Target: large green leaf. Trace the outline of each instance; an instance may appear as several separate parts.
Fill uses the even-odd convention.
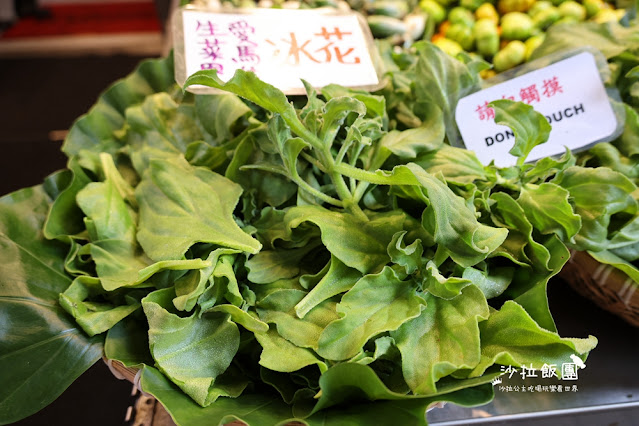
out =
[[[391,153],[397,156],[402,160],[412,160],[419,156],[429,152],[434,152],[443,145],[445,134],[444,120],[440,109],[433,104],[429,104],[429,108],[427,118],[420,127],[401,131],[394,130],[384,135],[379,142],[380,150],[384,157],[386,157]],[[389,154],[384,154],[387,150]]]
[[[257,303],[257,312],[263,321],[276,324],[277,330],[280,335],[294,344],[301,347],[317,349],[319,337],[324,329],[330,322],[339,318],[336,308],[336,301],[326,300],[313,307],[303,318],[298,318],[295,308],[307,293],[301,290],[289,289],[283,289],[271,293]]]
[[[322,241],[328,250],[336,257],[346,265],[363,273],[377,272],[389,259],[386,248],[395,232],[403,230],[403,225],[406,217],[404,213],[397,211],[372,215],[369,221],[363,222],[356,216],[342,212],[332,211],[316,206],[299,206],[289,210],[284,219],[287,223],[289,228],[293,229],[298,227],[305,222],[312,222],[320,228]],[[350,235],[346,240],[343,235]]]
[[[579,232],[575,237],[575,247],[581,250],[599,251],[607,248],[608,242],[608,229],[612,215],[621,212],[635,213],[637,209],[637,203],[631,193],[636,190],[636,186],[626,177],[619,173],[603,167],[596,168],[586,168],[574,166],[567,169],[552,181],[569,191],[575,213],[581,216],[582,226]]]
[[[401,281],[395,271],[386,266],[379,274],[363,276],[342,298],[336,310],[344,316],[332,322],[324,329],[319,339],[317,352],[325,358],[335,360],[344,360],[355,356],[366,342],[372,337],[382,332],[396,329],[403,323],[420,314],[424,300],[416,294],[414,281]]]
[[[441,173],[447,181],[463,183],[472,183],[478,180],[486,180],[489,175],[485,168],[479,161],[473,151],[465,149],[445,145],[440,148],[421,155],[414,162],[422,167],[431,174],[436,175]]]
[[[83,231],[85,227],[83,221],[83,213],[77,204],[76,197],[79,191],[92,180],[89,177],[79,164],[77,160],[73,159],[68,162],[68,170],[62,175],[58,177],[59,183],[65,183],[65,187],[55,199],[53,203],[44,225],[44,236],[49,239],[60,238],[64,239],[69,235],[77,234]]]
[[[436,396],[407,395],[391,391],[380,379],[370,367],[354,363],[341,363],[331,368],[320,378],[321,396],[309,420],[326,418],[330,419],[339,418],[339,410],[338,405],[345,401],[374,401],[377,405],[387,401],[393,401],[385,406],[391,411],[376,420],[370,418],[370,424],[387,424],[382,419],[390,419],[399,412],[406,410],[408,412],[400,415],[410,419],[410,424],[426,425],[425,416],[425,410],[430,403],[438,401],[450,401],[463,406],[470,406],[488,402],[492,399],[493,395],[492,385],[479,386],[473,389],[466,389],[466,386],[475,386],[485,384],[493,378],[495,374],[488,374],[483,378],[466,381],[451,381],[441,385]],[[365,416],[369,403],[357,406],[360,410],[360,416]],[[334,417],[330,412],[337,408]],[[382,414],[376,409],[374,414]]]
[[[402,354],[402,368],[405,380],[415,394],[437,394],[436,381],[460,369],[473,368],[480,362],[480,339],[478,322],[487,319],[489,315],[488,307],[484,294],[476,287],[471,285],[464,288],[460,295],[450,300],[442,299],[428,294],[424,295],[426,306],[420,316],[405,323],[391,334]]]
[[[126,108],[144,101],[145,97],[154,93],[166,91],[175,85],[173,73],[173,56],[167,58],[148,60],[141,63],[133,73],[115,83],[104,92],[89,112],[78,119],[71,128],[63,146],[63,151],[70,157],[77,154],[82,150],[90,150],[94,152],[114,152],[121,146],[114,136],[114,131],[122,129],[124,122],[124,116]]]
[[[254,103],[267,110],[281,115],[293,132],[304,139],[308,139],[319,142],[317,138],[307,130],[299,119],[294,107],[289,102],[285,95],[278,89],[271,85],[260,80],[254,73],[241,70],[237,70],[232,78],[226,82],[219,79],[216,70],[201,70],[190,76],[185,82],[184,89],[194,84],[198,84],[216,88],[233,93]]]
[[[200,297],[207,289],[215,269],[222,268],[222,262],[220,258],[224,256],[237,253],[236,250],[220,248],[212,251],[206,260],[210,265],[201,269],[192,271],[180,278],[175,283],[175,287],[176,297],[173,301],[174,306],[179,310],[186,311],[192,310]]]
[[[270,394],[244,394],[236,398],[220,398],[208,407],[202,407],[198,405],[165,377],[161,372],[152,367],[144,366],[140,381],[142,389],[156,397],[165,407],[176,423],[180,426],[201,426],[222,425],[237,420],[241,420],[252,426],[280,425],[294,419],[291,406],[287,404],[274,392]]]
[[[454,113],[458,100],[469,94],[476,89],[479,81],[478,74],[473,72],[468,66],[445,53],[433,44],[421,42],[415,44],[418,56],[417,64],[415,69],[416,75],[414,92],[417,99],[421,102],[433,103],[440,108],[443,114],[446,132],[449,142],[456,142],[458,133],[454,118]]]
[[[534,147],[547,141],[550,133],[551,127],[544,115],[537,112],[531,106],[521,102],[516,102],[504,99],[494,101],[489,104],[495,111],[495,123],[510,127],[515,136],[515,142],[513,148],[508,152],[512,155],[518,157],[517,164],[522,165],[530,152]]]
[[[200,316],[196,314],[183,318],[168,311],[176,294],[172,288],[162,290],[157,290],[142,300],[142,305],[149,324],[149,342],[152,355],[159,368],[187,394],[202,406],[207,406],[224,392],[214,386],[217,378],[228,368],[239,346],[240,340],[238,326],[231,321],[228,314],[211,313]]]
[[[443,249],[447,251],[453,260],[464,267],[472,266],[484,259],[496,249],[506,238],[508,233],[506,229],[494,228],[478,222],[475,212],[468,207],[464,199],[456,195],[442,182],[426,172],[414,163],[407,166],[421,185],[429,205],[424,212],[422,221],[425,229],[434,235],[436,241]]]
[[[104,296],[105,292],[100,285],[100,281],[96,278],[84,276],[79,276],[73,282],[69,288],[60,295],[59,304],[74,317],[76,321],[89,336],[93,336],[104,332],[108,330],[120,321],[135,311],[141,306],[139,302],[142,296],[134,297],[133,296],[125,297],[125,301],[116,304],[101,302],[96,303],[86,299],[90,297],[96,298],[99,296]]]
[[[91,227],[90,232],[93,240],[116,239],[121,240],[131,244],[135,244],[135,222],[133,213],[127,205],[115,186],[110,179],[105,182],[93,182],[86,185],[83,189],[79,191],[76,197],[77,202],[87,218],[91,219]]]
[[[100,358],[102,350],[101,338],[87,338],[73,322],[71,317],[57,304],[58,295],[70,285],[71,279],[63,272],[66,247],[57,242],[46,241],[41,232],[51,201],[40,186],[21,190],[0,199],[0,251],[2,259],[0,266],[0,327],[3,337],[0,341],[0,381],[3,385],[0,391],[0,423],[5,424],[14,422],[36,412],[56,399],[71,383]]]
[[[347,266],[336,257],[332,255],[329,268],[327,272],[313,288],[299,301],[295,307],[295,311],[298,317],[302,318],[311,310],[324,301],[336,295],[350,290],[362,276],[360,272]]]
[[[571,362],[571,354],[585,359],[589,351],[596,346],[597,340],[593,335],[585,339],[562,338],[556,333],[541,328],[520,305],[509,299],[499,311],[493,311],[487,321],[480,323],[481,348],[482,352],[481,361],[473,371],[471,376],[478,376],[484,373],[487,368],[495,364],[520,366],[524,364],[540,370],[542,364],[555,365]]]
[[[188,151],[191,144],[196,141],[202,141],[209,146],[213,146],[215,142],[213,138],[203,127],[196,114],[195,107],[191,104],[183,102],[178,104],[168,93],[163,92],[149,96],[140,104],[129,107],[126,111],[126,142],[130,147],[132,154],[147,149],[153,149],[160,153],[171,154],[184,154]],[[138,166],[138,173],[142,175],[142,171]]]
[[[139,366],[142,364],[153,365],[154,362],[149,350],[148,335],[148,330],[146,322],[130,317],[128,317],[118,323],[110,329],[107,333],[104,345],[104,353],[105,357],[111,360],[116,360],[128,367]]]
[[[537,230],[544,234],[556,233],[563,241],[570,241],[577,233],[581,227],[581,217],[573,212],[573,209],[569,202],[570,193],[565,189],[555,184],[546,182],[539,185],[526,185],[522,187],[519,197],[517,201],[526,213],[526,216]]]
[[[213,95],[196,95],[195,102],[196,111],[206,131],[212,135],[218,142],[229,141],[238,134],[238,130],[242,128],[242,120],[247,117],[252,115],[252,110],[236,96],[231,94],[217,94]]]
[[[241,188],[227,179],[211,171],[165,160],[154,160],[135,191],[140,205],[139,229],[137,237],[146,254],[155,260],[181,259],[189,247],[198,242],[207,242],[256,254],[262,245],[239,228],[233,218],[233,211],[242,192]]]
[[[270,370],[282,372],[291,372],[299,370],[310,365],[316,364],[322,372],[326,370],[326,365],[312,350],[297,346],[279,335],[275,329],[271,328],[268,332],[255,334],[255,338],[263,348],[259,363]]]
[[[528,219],[524,210],[511,196],[504,192],[496,192],[491,195],[490,200],[495,202],[493,209],[493,214],[492,219],[496,224],[509,230],[508,238],[504,242],[500,248],[496,250],[496,254],[504,255],[522,266],[531,265],[535,268],[539,264],[543,270],[547,270],[546,266],[548,261],[549,255],[547,251],[543,245],[534,240],[533,235],[533,227]]]
[[[200,259],[177,261],[165,261],[154,263],[139,249],[136,239],[135,213],[125,202],[113,181],[109,179],[104,182],[91,182],[77,193],[77,202],[86,215],[85,222],[87,226],[92,243],[89,247],[92,259],[95,263],[97,273],[105,290],[114,290],[121,287],[140,285],[153,274],[163,269],[195,269],[205,266]]]
[[[350,363],[337,365],[326,372],[320,380],[322,395],[313,415],[304,419],[295,417],[291,406],[283,402],[277,394],[244,394],[236,398],[221,398],[206,408],[199,407],[170,382],[157,370],[151,367],[145,366],[141,376],[141,384],[144,391],[152,394],[163,404],[174,420],[180,426],[204,426],[226,424],[234,420],[242,421],[251,426],[282,426],[292,421],[311,426],[357,426],[363,424],[392,424],[399,419],[404,424],[426,425],[426,410],[431,403],[439,401],[449,401],[462,406],[472,406],[489,402],[493,397],[492,385],[487,384],[495,375],[488,375],[484,378],[467,381],[466,386],[477,386],[465,388],[454,382],[442,387],[439,395],[430,397],[416,396],[408,396],[390,391],[369,367]],[[344,401],[350,401],[347,405],[335,406]]]

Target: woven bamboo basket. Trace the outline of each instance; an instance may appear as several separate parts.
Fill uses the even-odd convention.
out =
[[[571,257],[560,273],[561,277],[578,293],[592,301],[602,308],[622,318],[633,326],[639,327],[639,285],[621,271],[609,265],[601,264],[585,252],[571,250]]]
[[[152,396],[141,391],[140,382],[139,384],[141,370],[127,367],[119,362],[103,358],[103,360],[115,377],[121,380],[127,380],[133,384],[132,395],[138,395],[134,406],[129,407],[126,416],[125,421],[132,421],[132,426],[176,426],[171,417],[161,404]]]

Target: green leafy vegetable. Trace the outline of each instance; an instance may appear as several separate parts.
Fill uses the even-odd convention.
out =
[[[569,361],[571,355],[576,355],[584,359],[586,354],[596,345],[597,339],[592,336],[586,339],[562,339],[555,333],[540,328],[521,306],[513,301],[507,301],[500,310],[491,314],[487,321],[481,323],[480,328],[482,352],[482,359],[471,375],[481,375],[486,368],[496,363],[506,365],[530,365],[534,368],[540,368],[545,363],[561,364]],[[543,360],[538,358],[536,354],[539,346],[547,347]]]
[[[387,267],[378,274],[366,276],[356,283],[350,291],[345,294],[337,308],[338,312],[342,313],[343,317],[328,324],[320,336],[318,343],[318,353],[325,358],[335,360],[342,360],[355,356],[361,347],[372,337],[382,332],[396,329],[404,322],[419,315],[423,301],[416,293],[410,282],[401,281],[394,271]]]
[[[156,160],[151,163],[148,170],[136,190],[136,195],[140,201],[140,217],[137,237],[148,256],[155,260],[181,259],[189,247],[198,242],[212,243],[256,254],[262,246],[240,229],[233,219],[232,212],[241,193],[241,188],[221,176],[204,169],[188,168],[179,163],[174,163],[163,160]]]
[[[489,104],[495,110],[495,123],[509,126],[515,135],[516,140],[514,146],[509,152],[512,155],[518,157],[517,164],[521,166],[525,161],[529,153],[534,147],[547,141],[551,128],[549,123],[543,115],[534,111],[532,106],[520,102],[516,102],[509,100],[503,99],[494,101]]]
[[[561,338],[556,332],[545,295],[548,282],[568,259],[567,245],[580,249],[606,248],[607,262],[630,265],[638,258],[635,183],[612,168],[590,167],[571,155],[525,164],[527,153],[548,138],[547,122],[526,105],[497,101],[497,120],[513,128],[518,165],[504,169],[482,165],[472,153],[445,145],[456,137],[453,113],[458,99],[476,88],[483,62],[453,59],[429,43],[420,43],[389,76],[389,86],[376,94],[330,85],[319,94],[307,84],[307,96],[290,98],[249,72],[239,71],[225,83],[211,70],[197,72],[185,83],[214,87],[225,92],[214,96],[194,95],[173,90],[163,61],[143,65],[137,73],[109,89],[94,108],[75,124],[65,145],[70,167],[38,188],[8,195],[0,205],[3,258],[9,259],[0,274],[2,318],[8,318],[9,336],[0,359],[19,368],[3,368],[6,383],[28,383],[24,388],[9,385],[0,408],[1,422],[14,421],[37,409],[26,402],[34,391],[42,392],[46,404],[102,354],[101,339],[107,357],[141,369],[141,386],[161,401],[179,425],[217,424],[237,420],[262,426],[296,420],[304,424],[425,423],[425,409],[435,401],[450,401],[463,405],[483,404],[493,397],[490,381],[500,373],[496,365],[558,363],[575,354],[584,358],[597,341]],[[17,358],[40,361],[46,356],[34,349],[52,344],[58,355],[46,359],[51,365],[65,363],[54,386],[42,386],[48,379]],[[626,137],[615,151],[600,149],[600,159],[626,171],[632,137]],[[19,318],[47,326],[34,334],[25,333]],[[487,299],[493,299],[500,310],[489,308]],[[602,190],[601,197],[586,196]]]
[[[225,314],[207,314],[201,317],[197,315],[182,318],[166,310],[175,295],[172,288],[153,292],[143,300],[143,306],[149,325],[149,341],[151,353],[159,368],[186,393],[202,406],[207,406],[221,395],[231,396],[215,386],[215,381],[229,366],[239,346],[240,341],[238,326]]]
[[[487,319],[489,314],[485,297],[476,286],[467,286],[461,294],[450,301],[430,295],[426,296],[426,305],[420,316],[405,323],[395,332],[391,333],[404,358],[402,366],[405,380],[415,393],[426,394],[433,394],[437,392],[436,381],[460,369],[477,365],[480,355],[480,341],[478,321]],[[418,358],[412,355],[419,352]]]
[[[0,199],[0,245],[3,261],[0,267],[0,321],[3,337],[0,341],[0,377],[4,385],[0,393],[0,422],[5,424],[14,422],[36,412],[53,401],[78,377],[102,356],[101,337],[87,338],[57,303],[59,294],[69,286],[71,281],[64,271],[65,247],[56,241],[46,241],[41,232],[51,200],[41,186],[21,190]]]

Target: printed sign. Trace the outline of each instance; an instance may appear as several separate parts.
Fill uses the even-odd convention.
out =
[[[474,151],[481,162],[487,165],[493,160],[498,167],[506,167],[516,164],[516,158],[507,152],[514,146],[514,133],[506,126],[494,124],[494,110],[487,105],[492,101],[499,99],[508,99],[524,102],[533,106],[535,110],[545,115],[552,128],[548,141],[535,147],[527,158],[527,162],[564,153],[566,147],[574,151],[600,141],[613,137],[620,127],[599,73],[594,55],[589,52],[583,52],[548,66],[525,74],[470,95],[460,100],[456,109],[455,116],[465,147]]]
[[[216,69],[221,80],[228,81],[237,69],[253,71],[263,80],[277,87],[287,94],[304,94],[305,90],[301,78],[317,88],[333,83],[354,88],[371,89],[380,88],[380,79],[375,64],[379,63],[371,52],[377,52],[372,46],[372,35],[360,14],[323,10],[283,10],[253,9],[213,12],[186,8],[177,12],[175,25],[178,29],[175,39],[176,49],[176,79],[181,85],[188,76],[201,69]]]

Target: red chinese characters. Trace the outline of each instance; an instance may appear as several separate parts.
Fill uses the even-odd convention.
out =
[[[545,98],[550,98],[560,93],[563,93],[563,89],[557,77],[553,76],[552,78],[543,80],[543,83],[539,89],[537,84],[532,84],[529,86],[521,88],[518,93],[518,97],[502,95],[501,99],[517,100],[528,104],[539,103]],[[483,104],[479,104],[475,110],[478,114],[479,121],[490,120],[494,119],[494,111],[488,106],[489,102],[487,101]]]
[[[240,64],[242,69],[254,71],[254,65],[260,62],[260,58],[256,51],[257,43],[253,40],[255,29],[244,20],[238,20],[223,27],[211,21],[197,21],[196,30],[196,34],[200,47],[200,69],[216,69],[220,75],[224,73],[224,66],[223,61],[225,57],[224,45],[230,44],[235,47],[235,56],[228,59]]]
[[[218,73],[222,73],[224,67],[220,60],[224,58],[221,49],[223,44],[221,40],[226,34],[222,33],[217,25],[211,21],[204,21],[206,22],[197,21],[196,30],[196,34],[199,40],[197,44],[201,45],[200,52],[201,59],[200,66],[201,69],[216,69]]]
[[[524,102],[530,104],[534,102],[539,102],[540,98],[539,93],[536,87],[536,83],[529,86],[522,88],[519,93],[521,102]]]
[[[559,93],[563,93],[563,89],[560,85],[558,80],[556,76],[552,76],[554,77],[549,80],[544,80],[543,85],[543,95],[547,97],[551,97]]]
[[[260,62],[260,57],[256,52],[257,43],[251,39],[255,33],[255,28],[249,24],[244,20],[240,20],[229,24],[229,30],[237,40],[236,41],[237,55],[232,60],[238,63],[242,63],[242,69],[251,71],[255,71],[254,66]]]
[[[273,57],[279,57],[283,51],[287,51],[284,61],[290,65],[299,65],[309,61],[318,64],[328,63],[351,64],[359,64],[361,59],[354,54],[354,48],[348,44],[352,32],[344,31],[337,27],[333,27],[332,31],[323,26],[319,31],[306,35],[299,34],[295,32],[289,32],[288,37],[274,41],[269,39],[264,40],[273,47]]]
[[[494,109],[488,106],[488,101],[487,101],[482,105],[478,105],[476,112],[478,112],[480,121],[481,120],[491,120],[495,118],[495,116]]]

